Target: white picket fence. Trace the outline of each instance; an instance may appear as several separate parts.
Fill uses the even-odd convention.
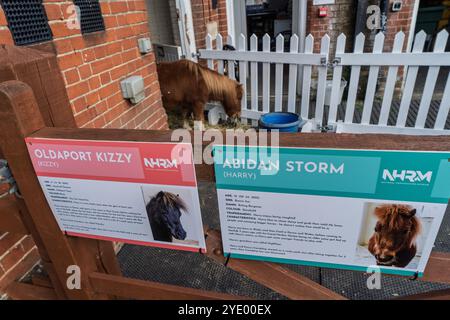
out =
[[[384,34],[380,32],[376,35],[372,52],[364,53],[365,36],[361,33],[356,37],[353,52],[345,53],[346,38],[343,33],[338,37],[333,62],[329,58],[330,37],[326,34],[321,40],[320,53],[313,53],[314,38],[311,34],[306,37],[303,54],[299,52],[299,38],[295,35],[291,36],[289,53],[284,51],[285,39],[281,34],[276,38],[275,51],[271,51],[271,38],[266,34],[262,40],[262,51],[258,50],[258,39],[254,34],[250,38],[250,50],[247,49],[247,38],[242,34],[236,44],[231,36],[227,38],[227,44],[237,47],[235,52],[222,50],[224,42],[222,36],[218,35],[213,49],[213,39],[209,34],[206,38],[206,49],[199,50],[200,58],[207,60],[208,67],[212,69],[217,65],[217,71],[223,74],[224,68],[224,61],[228,61],[228,77],[235,79],[234,60],[239,64],[239,80],[244,87],[245,93],[242,103],[242,117],[256,121],[263,114],[273,111],[282,111],[297,112],[305,119],[309,119],[311,130],[326,127],[333,127],[337,132],[392,133],[419,135],[429,135],[450,134],[450,130],[444,130],[450,108],[450,77],[446,76],[446,84],[432,128],[425,128],[440,68],[450,66],[450,52],[444,52],[449,34],[444,30],[437,35],[433,52],[423,52],[426,36],[423,31],[416,34],[412,52],[402,52],[405,36],[403,32],[396,33],[392,52],[383,52]],[[424,66],[429,68],[414,124],[407,123],[419,67]],[[366,90],[360,122],[353,123],[361,70],[365,66],[369,67]],[[374,125],[372,117],[380,70],[383,66],[388,69],[378,122]],[[351,67],[347,98],[344,97],[345,117],[338,122],[337,116],[340,100],[341,81],[343,70],[346,66]],[[400,103],[392,104],[400,66],[406,67],[407,71]],[[315,94],[315,111],[313,117],[310,113],[312,74],[313,67],[317,68],[317,86]],[[328,71],[332,69],[332,87],[329,108],[325,108],[325,100]],[[396,123],[388,125],[391,108],[398,108]],[[289,65],[288,86],[284,89],[284,64]],[[271,77],[275,77],[274,87],[274,95],[271,96]],[[328,116],[323,120],[326,109]],[[298,80],[302,85],[298,89]],[[257,75],[262,70],[262,76]]]

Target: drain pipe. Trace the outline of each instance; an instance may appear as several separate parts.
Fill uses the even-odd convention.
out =
[[[387,25],[387,21],[388,17],[387,16],[388,12],[389,2],[388,0],[380,0],[380,22],[381,30],[379,30],[385,34],[386,32]]]
[[[366,28],[367,14],[368,0],[355,0],[356,10],[354,37],[354,41],[355,40],[358,34],[362,32],[364,32],[365,26]]]

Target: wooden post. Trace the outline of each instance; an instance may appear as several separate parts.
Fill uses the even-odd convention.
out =
[[[17,81],[8,81],[0,84],[0,130],[2,134],[0,144],[3,153],[9,164],[22,196],[24,206],[20,211],[23,220],[36,242],[43,256],[44,263],[50,267],[50,276],[54,272],[53,282],[60,298],[65,297],[72,299],[107,299],[111,296],[95,293],[89,280],[89,274],[93,272],[108,273],[115,275],[120,275],[120,270],[111,244],[100,241],[66,237],[61,231],[45,198],[33,168],[24,139],[34,132],[45,127],[45,125],[31,88],[24,83]],[[81,290],[69,290],[66,284],[68,276],[67,268],[72,265],[78,265],[81,270]]]

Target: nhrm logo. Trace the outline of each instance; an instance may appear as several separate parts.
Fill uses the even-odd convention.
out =
[[[419,183],[424,182],[431,183],[432,176],[433,172],[429,171],[425,173],[417,170],[391,170],[385,169],[383,172],[383,177],[382,177],[384,181],[397,182]]]
[[[145,158],[144,158],[144,163],[145,167],[153,169],[176,169],[178,168],[178,164],[176,160],[166,159]]]

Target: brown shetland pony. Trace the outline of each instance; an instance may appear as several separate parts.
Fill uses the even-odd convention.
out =
[[[235,119],[240,116],[241,106],[241,100],[243,96],[243,89],[241,84],[227,77],[186,59],[169,63],[160,63],[158,66],[158,72],[164,107],[168,109],[172,109],[178,106],[182,108],[184,119],[186,119],[188,114],[193,112],[195,121],[204,121],[204,105],[210,101],[219,101],[223,104],[225,111],[230,118]]]
[[[375,209],[375,214],[378,219],[374,233],[369,241],[368,250],[375,256],[378,265],[401,267],[406,267],[416,254],[417,249],[415,241],[417,236],[420,232],[421,225],[419,220],[415,215],[417,210],[410,206],[404,205],[391,204],[389,205],[383,205]]]

